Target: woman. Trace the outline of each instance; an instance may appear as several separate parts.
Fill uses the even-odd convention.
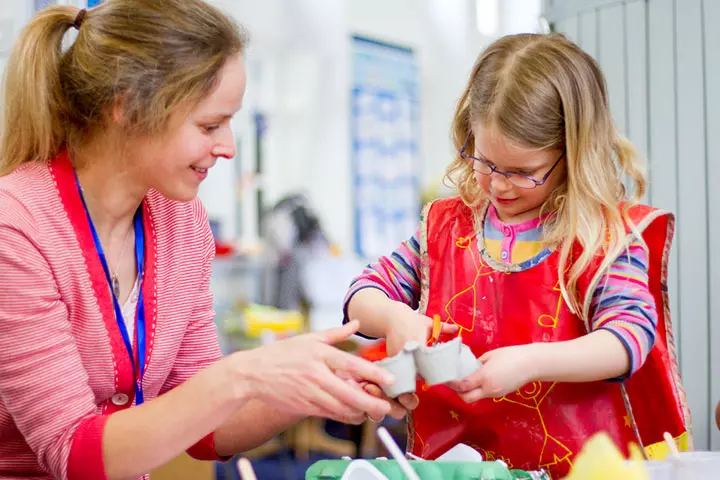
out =
[[[205,211],[196,197],[199,185],[218,158],[233,158],[235,151],[229,121],[241,105],[246,78],[241,57],[246,40],[234,22],[201,0],[112,0],[88,12],[63,5],[40,12],[23,31],[8,62],[0,149],[0,478],[138,478],[184,451],[204,460],[225,457],[259,444],[304,416],[315,415],[359,423],[366,416],[403,415],[402,408],[379,397],[377,388],[360,388],[360,382],[383,385],[391,380],[379,368],[330,346],[354,333],[358,325],[306,336],[221,358],[213,322],[212,299],[209,284],[214,245]],[[72,26],[78,30],[77,40],[64,52],[62,38]]]

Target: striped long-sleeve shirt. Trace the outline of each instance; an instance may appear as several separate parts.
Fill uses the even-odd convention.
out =
[[[604,329],[614,333],[625,347],[629,356],[632,374],[643,364],[655,341],[657,322],[657,313],[654,299],[648,288],[648,253],[646,247],[637,239],[615,260],[594,291],[591,307],[591,326],[593,330]],[[419,232],[416,232],[410,239],[402,243],[398,249],[389,256],[382,257],[367,267],[352,283],[345,299],[345,312],[350,299],[359,290],[370,287],[380,289],[391,299],[405,303],[414,308],[418,307],[420,296],[420,274],[421,270]],[[549,252],[541,242],[542,228],[538,219],[515,225],[504,224],[497,216],[495,210],[491,206],[484,222],[484,246],[490,255],[500,261],[518,264],[523,268],[527,268],[548,256]]]

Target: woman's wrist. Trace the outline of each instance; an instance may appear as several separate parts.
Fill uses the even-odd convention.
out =
[[[220,376],[220,381],[221,387],[231,393],[231,401],[239,406],[257,397],[259,393],[258,384],[262,381],[260,368],[261,362],[256,358],[258,349],[251,350],[233,353],[220,363],[224,363]]]

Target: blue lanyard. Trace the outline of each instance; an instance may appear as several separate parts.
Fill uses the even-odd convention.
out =
[[[129,356],[133,370],[133,375],[135,386],[136,405],[142,404],[144,400],[142,385],[142,378],[144,373],[145,365],[146,340],[145,335],[145,312],[143,298],[143,273],[145,246],[142,206],[139,207],[134,216],[135,246],[135,255],[138,274],[138,286],[139,292],[135,330],[138,354],[139,369],[136,366],[132,346],[119,303],[114,291],[106,258],[98,235],[91,218],[76,173],[76,182],[92,233],[95,246],[101,262],[112,297],[116,320]]]

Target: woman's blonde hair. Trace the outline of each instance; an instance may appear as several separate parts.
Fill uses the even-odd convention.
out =
[[[229,58],[242,52],[246,43],[245,32],[225,14],[201,0],[111,0],[86,12],[81,24],[75,24],[80,9],[70,6],[54,6],[39,12],[23,30],[10,56],[5,75],[0,140],[0,175],[8,174],[21,164],[35,160],[48,160],[64,148],[74,149],[105,128],[114,105],[121,104],[123,126],[128,133],[144,135],[163,132],[172,113],[179,108],[191,108],[215,87],[221,68]],[[77,38],[67,50],[63,51],[63,37],[74,26],[79,26]]]
[[[452,126],[452,138],[458,153],[476,124],[493,129],[517,145],[535,150],[554,149],[565,151],[567,179],[553,192],[541,210],[554,213],[544,225],[544,242],[560,248],[559,276],[562,294],[570,309],[578,315],[582,312],[577,283],[597,253],[606,255],[600,267],[603,272],[624,249],[628,226],[634,228],[627,215],[627,207],[638,202],[645,192],[646,184],[643,169],[635,149],[616,129],[610,113],[604,76],[594,59],[560,34],[522,34],[503,37],[489,46],[478,58],[465,91],[459,101]],[[467,206],[476,207],[485,200],[473,176],[472,166],[459,155],[448,169],[447,177],[458,189]],[[573,262],[572,247],[576,240],[582,247],[582,254]],[[471,134],[468,146],[474,152],[474,139]],[[630,187],[627,191],[623,181]]]

